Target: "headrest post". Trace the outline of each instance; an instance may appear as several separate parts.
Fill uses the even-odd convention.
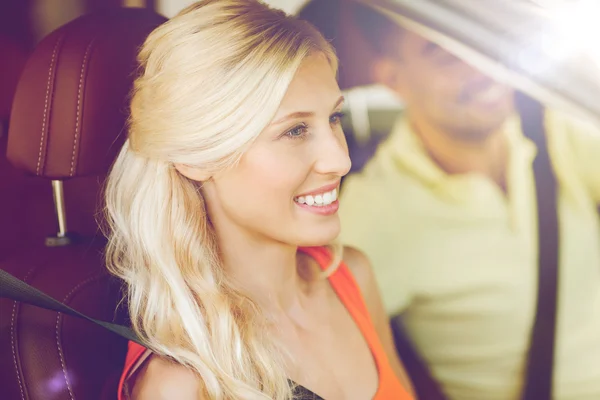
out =
[[[66,212],[64,202],[64,197],[63,182],[59,180],[53,180],[52,183],[54,203],[58,221],[59,231],[57,234],[58,237],[65,237],[67,229]]]
[[[53,195],[56,214],[58,222],[58,230],[57,235],[46,238],[46,245],[50,247],[65,246],[70,244],[71,240],[67,232],[67,227],[66,210],[64,200],[63,182],[60,180],[52,180]]]

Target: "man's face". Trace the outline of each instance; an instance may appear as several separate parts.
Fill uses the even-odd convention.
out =
[[[409,114],[423,123],[436,127],[461,140],[476,141],[483,139],[500,127],[513,110],[513,91],[508,87],[496,82],[435,44],[412,32],[406,32],[398,39],[399,53],[397,58],[389,57],[379,63],[375,72],[379,81],[394,90],[405,101]]]

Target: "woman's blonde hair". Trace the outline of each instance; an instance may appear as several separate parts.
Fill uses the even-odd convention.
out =
[[[202,380],[206,396],[211,399],[289,399],[291,393],[278,347],[269,337],[257,306],[233,287],[222,271],[216,242],[198,186],[176,171],[174,164],[190,165],[211,174],[233,165],[274,116],[300,64],[311,54],[323,53],[335,71],[338,64],[332,48],[311,25],[253,0],[203,0],[189,7],[150,34],[137,57],[142,70],[134,85],[128,138],[110,173],[106,188],[106,214],[108,225],[107,261],[110,271],[127,283],[128,303],[133,327],[150,349],[194,370]]]

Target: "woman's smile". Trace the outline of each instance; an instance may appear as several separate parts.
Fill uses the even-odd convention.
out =
[[[307,192],[294,198],[294,203],[299,207],[309,212],[321,215],[331,215],[336,213],[339,207],[338,192],[340,182],[338,181],[334,183],[320,188],[310,192]]]

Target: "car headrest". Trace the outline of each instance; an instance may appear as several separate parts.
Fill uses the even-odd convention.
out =
[[[135,60],[138,49],[148,34],[166,19],[152,11],[140,8],[117,8],[83,16],[57,29],[42,40],[36,47],[27,62],[17,86],[10,120],[7,156],[16,167],[45,178],[59,180],[106,173],[125,137],[125,124],[128,112],[128,97],[136,71]]]

